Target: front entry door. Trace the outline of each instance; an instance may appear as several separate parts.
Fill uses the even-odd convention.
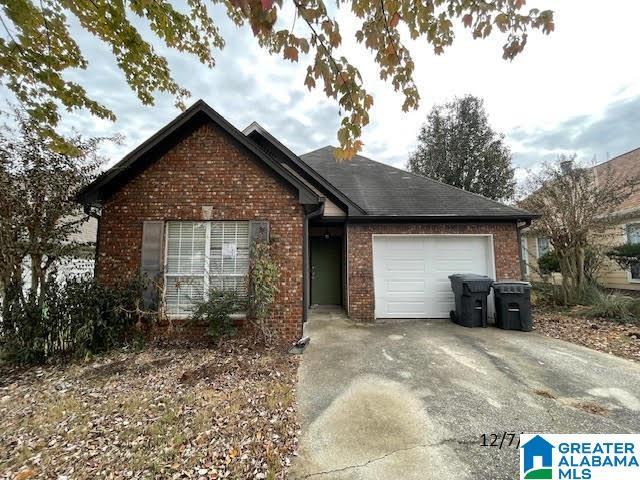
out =
[[[341,238],[335,237],[326,238],[322,237],[313,237],[310,239],[311,261],[311,303],[319,305],[341,305],[341,268],[342,246]]]

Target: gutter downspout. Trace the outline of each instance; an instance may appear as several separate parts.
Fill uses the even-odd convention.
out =
[[[524,221],[524,225],[517,224],[517,236],[518,248],[520,260],[521,280],[524,280],[526,275],[526,260],[522,256],[522,230],[529,227],[532,222],[530,219]]]
[[[325,202],[323,198],[320,205],[316,210],[312,210],[307,213],[305,213],[303,225],[303,304],[303,323],[307,321],[308,315],[310,284],[310,276],[309,239],[309,220],[323,215],[325,206]]]
[[[97,279],[98,254],[99,250],[99,245],[101,222],[101,215],[94,210],[91,205],[87,204],[83,206],[83,210],[88,216],[96,219],[97,221],[96,239],[94,257],[94,265],[93,278]]]

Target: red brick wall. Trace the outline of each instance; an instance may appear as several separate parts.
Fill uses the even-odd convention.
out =
[[[517,236],[516,223],[480,223],[478,224],[347,224],[348,290],[348,313],[351,318],[358,321],[373,321],[375,312],[372,246],[372,234],[493,234],[496,273],[498,279],[519,279],[521,275],[520,266],[520,251]]]
[[[161,159],[133,178],[105,202],[100,223],[97,277],[101,283],[111,285],[139,274],[143,220],[204,220],[202,206],[214,206],[210,220],[269,220],[270,233],[274,246],[275,259],[280,271],[279,290],[270,322],[282,340],[290,341],[300,337],[302,330],[302,300],[303,278],[302,271],[303,225],[304,213],[297,201],[297,195],[250,154],[246,152],[214,124],[201,127],[167,153]]]

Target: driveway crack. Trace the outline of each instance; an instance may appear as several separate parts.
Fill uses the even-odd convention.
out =
[[[378,457],[369,460],[363,463],[354,465],[349,465],[345,467],[312,473],[299,477],[302,479],[307,479],[323,475],[327,475],[365,467],[373,463],[377,462],[395,454],[421,448],[430,448],[452,443],[463,445],[475,444],[478,441],[469,439],[467,440],[461,440],[453,438],[448,438],[435,443],[429,443],[417,444],[409,447],[399,448]]]

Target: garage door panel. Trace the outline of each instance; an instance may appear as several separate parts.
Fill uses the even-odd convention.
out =
[[[385,243],[386,251],[391,254],[398,252],[415,252],[419,251],[423,249],[423,239],[419,239],[404,237],[399,237],[393,238],[382,239],[382,242]]]
[[[392,280],[387,282],[387,292],[392,293],[402,294],[403,293],[424,295],[426,293],[425,282],[424,280],[411,281],[405,280],[406,281],[398,280]]]
[[[425,272],[426,270],[424,261],[418,260],[401,259],[385,258],[384,263],[385,269],[389,272],[395,272],[399,273],[406,272]]]
[[[390,302],[386,304],[386,313],[388,316],[400,318],[422,318],[426,309],[426,302],[424,301],[419,301],[411,302],[407,301],[399,302]]]
[[[374,275],[376,316],[380,318],[446,318],[453,307],[454,299],[448,276],[453,273],[475,273],[489,275],[491,252],[489,238],[472,236],[408,236],[374,237]]]

